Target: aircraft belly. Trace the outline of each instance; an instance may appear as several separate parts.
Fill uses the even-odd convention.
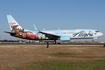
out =
[[[93,39],[93,37],[71,37],[71,39]]]

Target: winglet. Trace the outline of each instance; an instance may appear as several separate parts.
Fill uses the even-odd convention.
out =
[[[44,31],[45,31],[44,27],[43,30]]]
[[[33,24],[35,29],[35,31],[39,31],[39,29],[34,25],[36,24]]]

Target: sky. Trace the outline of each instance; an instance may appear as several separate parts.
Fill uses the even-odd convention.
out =
[[[18,38],[11,37],[9,34],[4,33],[4,31],[10,31],[9,25],[7,20],[6,15],[12,15],[13,17],[23,28],[35,31],[33,24],[35,24],[41,31],[44,27],[47,30],[53,30],[62,29],[60,30],[67,29],[93,29],[98,30],[104,34],[105,34],[105,0],[0,0],[0,33],[0,40],[9,39],[7,40],[14,39],[20,39]],[[105,35],[104,35],[97,40],[99,41],[105,41]]]

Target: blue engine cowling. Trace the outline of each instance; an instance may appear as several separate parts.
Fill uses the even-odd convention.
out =
[[[70,36],[61,36],[60,39],[60,41],[70,41]]]

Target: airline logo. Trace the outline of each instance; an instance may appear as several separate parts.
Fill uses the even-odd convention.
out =
[[[17,24],[15,23],[8,23],[12,25]]]
[[[79,31],[81,32],[75,33],[74,32],[73,37],[77,37],[76,36],[80,37],[84,37],[93,36],[93,34],[90,30],[89,32],[83,31]]]

